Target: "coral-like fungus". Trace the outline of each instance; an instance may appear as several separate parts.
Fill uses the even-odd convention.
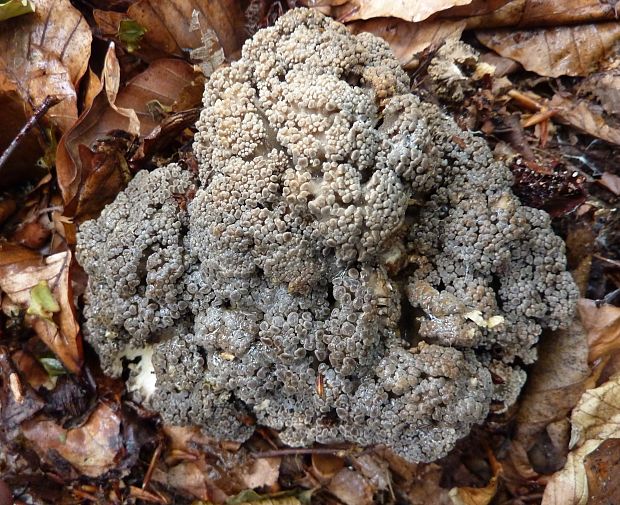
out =
[[[565,269],[564,244],[552,233],[546,212],[523,206],[510,190],[511,176],[507,167],[495,160],[483,139],[462,130],[434,105],[423,103],[409,91],[409,80],[383,41],[365,32],[354,37],[341,25],[313,11],[298,8],[246,42],[241,60],[216,71],[208,82],[194,146],[200,169],[197,176],[175,164],[137,175],[100,217],[81,226],[77,256],[89,275],[85,332],[108,374],[120,375],[124,363],[132,368],[131,388],[145,401],[171,423],[199,423],[213,436],[244,440],[254,431],[250,420],[280,430],[282,441],[294,445],[347,441],[365,445],[385,443],[410,460],[427,461],[439,458],[486,416],[493,401],[500,407],[514,400],[526,376],[519,365],[535,360],[535,345],[543,328],[556,328],[569,322],[577,290]]]

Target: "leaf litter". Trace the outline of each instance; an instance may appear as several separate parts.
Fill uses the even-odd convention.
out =
[[[0,20],[0,97],[10,129],[0,134],[0,149],[10,142],[37,105],[51,94],[64,98],[21,140],[10,166],[40,165],[0,195],[0,224],[5,238],[0,248],[0,289],[2,293],[0,360],[2,437],[0,495],[11,489],[25,503],[143,502],[148,503],[358,504],[385,503],[490,505],[502,503],[609,504],[617,502],[620,442],[617,432],[620,366],[619,301],[620,278],[619,169],[614,160],[619,148],[617,54],[618,26],[614,5],[587,0],[537,2],[530,0],[435,0],[431,2],[381,2],[374,0],[315,0],[306,3],[343,21],[354,32],[368,31],[384,38],[412,77],[416,92],[443,104],[464,127],[482,131],[499,156],[508,160],[515,176],[515,190],[526,203],[549,211],[557,231],[567,240],[569,262],[582,292],[577,319],[570,330],[547,335],[539,347],[540,360],[529,370],[529,381],[516,406],[506,412],[495,412],[445,459],[429,464],[409,464],[383,448],[358,449],[337,447],[287,448],[280,443],[276,433],[263,428],[244,445],[206,438],[197,428],[163,426],[156,416],[125,399],[123,381],[103,377],[91,352],[83,350],[79,324],[85,277],[71,257],[76,224],[99,214],[138,170],[174,160],[195,166],[188,150],[204,84],[215,67],[235,59],[245,38],[300,2],[293,0],[250,0],[244,6],[231,0],[198,0],[53,3],[33,0],[35,12],[18,16],[7,31]],[[472,43],[478,54],[473,64],[455,62],[463,84],[457,101],[437,89],[438,76],[429,71],[429,63],[447,39]],[[27,39],[41,42],[28,52]]]

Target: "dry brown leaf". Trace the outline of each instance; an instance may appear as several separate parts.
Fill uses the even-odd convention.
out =
[[[489,462],[493,473],[487,485],[483,487],[456,487],[451,489],[449,495],[455,505],[488,505],[493,499],[497,493],[499,476],[502,471],[502,467],[493,454],[489,449],[488,454]]]
[[[620,196],[620,177],[615,175],[608,172],[605,172],[600,178],[597,182],[606,188],[617,196]]]
[[[105,137],[112,130],[126,131],[131,135],[139,135],[140,123],[134,110],[117,107],[115,103],[120,83],[120,70],[112,43],[106,53],[99,92],[93,101],[91,107],[84,112],[70,130],[62,137],[57,150],[56,161],[58,181],[66,208],[67,215],[74,215],[79,212],[80,200],[86,204],[100,209],[105,203],[109,203],[128,180],[127,168],[123,171],[122,154],[116,154],[117,163],[108,164],[104,170],[94,164],[90,149],[98,139]],[[90,179],[92,191],[83,191]]]
[[[569,425],[565,418],[587,387],[590,370],[587,363],[587,347],[585,333],[579,322],[574,321],[568,330],[558,330],[542,339],[538,348],[539,358],[529,374],[528,381],[522,395],[522,400],[517,416],[517,423],[514,444],[521,448],[523,455],[527,454],[529,464],[538,471],[551,472],[563,466],[568,451]],[[531,473],[524,461],[518,462],[514,460],[513,464],[520,466],[519,473]]]
[[[512,0],[490,13],[470,17],[467,21],[468,29],[479,28],[483,29],[504,27],[508,26],[522,28],[568,25],[597,22],[605,20],[612,20],[616,18],[616,10],[612,2],[608,3],[597,0]]]
[[[32,303],[31,295],[32,289],[42,281],[46,282],[55,300],[61,309],[53,315],[53,320],[35,316],[31,324],[41,339],[58,357],[67,369],[74,373],[78,373],[83,362],[82,343],[78,324],[76,318],[70,274],[71,254],[68,250],[43,258],[37,254],[3,243],[0,247],[0,287],[10,298],[15,303],[30,307]]]
[[[246,470],[240,475],[243,482],[248,489],[253,489],[265,486],[269,487],[277,483],[280,471],[281,458],[260,458],[251,462]]]
[[[578,101],[571,98],[565,98],[556,93],[548,105],[558,110],[554,118],[561,122],[569,125],[583,132],[611,143],[620,145],[620,129],[614,127],[609,124],[600,112],[598,112],[585,101]]]
[[[504,29],[479,31],[475,34],[480,42],[503,56],[516,60],[526,69],[543,76],[558,77],[562,75],[577,76],[585,76],[595,71],[601,59],[608,54],[620,38],[620,23],[614,22],[515,31]]]
[[[384,1],[368,0],[350,0],[346,2],[339,0],[310,0],[309,5],[320,7],[334,7],[329,13],[342,22],[347,22],[357,20],[366,20],[379,17],[393,17],[412,22],[420,22],[441,11],[457,6],[470,4],[473,0],[429,0],[422,2],[415,0],[388,0]]]
[[[439,45],[449,38],[459,38],[465,27],[465,20],[431,20],[419,23],[411,23],[393,18],[380,18],[363,21],[357,21],[347,25],[353,33],[368,32],[380,37],[387,41],[394,54],[404,68],[414,68],[419,64],[418,55],[430,46]]]
[[[0,33],[0,94],[15,92],[20,96],[26,110],[40,106],[48,94],[63,97],[63,101],[49,110],[47,117],[63,131],[67,130],[77,118],[76,84],[87,68],[92,37],[88,24],[80,12],[72,6],[69,0],[35,0],[36,11],[28,16],[21,16],[3,24]]]
[[[159,48],[168,54],[179,56],[186,56],[188,50],[200,47],[202,43],[200,30],[189,30],[194,10],[198,13],[200,26],[203,31],[210,29],[214,30],[220,44],[228,58],[236,58],[247,35],[244,26],[244,17],[239,4],[234,0],[171,0],[164,2],[153,0],[139,0],[128,9],[127,15],[136,21],[147,30],[143,39],[152,46]]]
[[[572,428],[571,445],[574,449],[568,456],[565,467],[551,477],[543,495],[542,505],[587,505],[589,496],[588,478],[585,467],[585,458],[592,453],[605,441],[611,439],[620,439],[620,375],[616,374],[601,386],[585,391],[572,413],[571,420]]]
[[[587,88],[591,88],[591,93],[596,97],[605,111],[609,114],[620,114],[620,72],[617,70],[605,72],[601,74],[597,74],[591,79],[589,78],[585,79]],[[583,84],[580,88],[584,88]]]
[[[620,308],[606,304],[598,307],[595,301],[583,298],[578,301],[577,307],[580,318],[587,333],[587,338],[589,350],[589,360],[591,363],[604,356],[612,353],[620,349]]]
[[[346,505],[373,505],[373,495],[372,488],[367,480],[358,473],[347,468],[343,468],[333,477],[327,487],[327,489]]]
[[[67,461],[79,472],[90,477],[100,477],[110,470],[116,467],[117,457],[123,448],[123,443],[120,417],[108,406],[102,403],[96,409],[85,424],[77,428],[67,430],[50,420],[43,418],[26,421],[22,426],[22,431],[25,438],[31,442],[39,455],[43,458],[49,460],[51,452],[55,452]]]
[[[133,78],[119,91],[115,102],[116,106],[135,111],[140,123],[140,136],[147,136],[160,124],[163,118],[157,116],[157,108],[161,106],[170,110],[177,100],[183,93],[186,88],[190,87],[195,80],[199,80],[199,73],[195,72],[192,66],[183,60],[175,59],[160,59],[152,62],[146,70]],[[200,102],[191,104],[195,108]]]
[[[620,439],[615,438],[606,440],[594,451],[585,458],[584,463],[587,477],[589,494],[588,505],[615,505],[620,503],[620,480],[617,475],[620,475]]]

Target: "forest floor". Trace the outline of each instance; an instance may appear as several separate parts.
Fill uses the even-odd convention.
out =
[[[433,0],[320,0],[309,3],[357,32],[368,31],[386,39],[411,78],[413,91],[447,109],[464,129],[479,131],[514,173],[514,191],[524,204],[546,210],[552,216],[554,229],[566,241],[568,265],[581,291],[572,330],[542,335],[537,363],[528,368],[528,381],[516,405],[503,414],[493,413],[440,462],[412,465],[385,449],[318,446],[304,449],[286,448],[272,430],[262,428],[244,445],[210,439],[197,428],[169,426],[127,397],[124,381],[103,376],[94,351],[81,341],[82,298],[87,278],[73,257],[78,224],[99,214],[136,172],[183,158],[191,164],[191,143],[205,81],[215,67],[237,58],[243,41],[300,2],[280,0],[0,0],[0,291],[0,504],[208,504],[213,503],[290,505],[312,503],[363,505],[372,503],[430,505],[611,505],[620,503],[620,57],[620,25],[616,3],[597,0]],[[446,75],[428,75],[428,63],[446,41],[461,39],[476,51],[464,56],[453,53]]]

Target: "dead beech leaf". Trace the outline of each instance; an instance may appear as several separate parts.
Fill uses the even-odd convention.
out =
[[[23,382],[6,346],[0,346],[0,430],[6,434],[17,427],[23,422],[31,417],[45,406],[45,402],[35,392],[28,382]]]
[[[135,111],[140,123],[140,136],[147,136],[160,124],[163,117],[157,117],[154,108],[162,106],[171,110],[176,101],[183,93],[186,88],[190,87],[195,80],[199,80],[199,73],[195,72],[190,64],[185,61],[177,59],[160,59],[152,62],[147,69],[130,80],[116,96],[115,106]],[[195,108],[200,102],[192,104]]]
[[[586,473],[585,462],[586,457],[592,453],[605,441],[611,439],[620,439],[620,374],[616,374],[599,387],[585,391],[572,413],[571,420],[572,429],[571,444],[574,450],[569,454],[566,464],[563,469],[553,475],[549,481],[543,496],[542,505],[587,505],[589,497],[588,477]]]
[[[224,503],[229,497],[237,494],[247,488],[242,479],[243,472],[254,460],[240,457],[237,453],[241,444],[233,443],[219,442],[203,434],[199,427],[193,426],[182,427],[176,426],[164,426],[163,431],[168,440],[167,449],[162,455],[162,460],[165,464],[165,468],[157,468],[153,474],[153,480],[170,486],[182,492],[203,500],[210,500],[214,503]]]
[[[249,464],[249,467],[241,475],[242,481],[248,489],[253,489],[265,486],[272,486],[277,483],[280,471],[281,458],[261,458],[255,460]]]
[[[525,69],[546,77],[573,76],[585,76],[595,71],[599,62],[609,53],[620,38],[620,23],[614,22],[513,31],[504,29],[479,31],[475,34],[480,42],[501,55],[518,61]]]
[[[470,4],[473,0],[429,0],[422,2],[414,0],[388,0],[384,1],[368,0],[350,0],[344,3],[340,0],[316,0],[309,2],[311,6],[319,7],[333,6],[331,14],[341,22],[347,22],[357,20],[365,20],[380,17],[393,17],[412,22],[423,21],[436,13],[453,7]]]
[[[555,331],[543,338],[538,347],[539,358],[529,374],[528,381],[523,391],[521,404],[517,416],[517,423],[514,443],[520,445],[530,458],[530,462],[537,468],[554,470],[562,467],[568,449],[567,445],[569,425],[564,420],[587,386],[590,373],[587,361],[588,353],[585,333],[578,321],[574,321],[569,329]]]
[[[434,45],[439,45],[449,38],[459,38],[464,29],[466,24],[464,20],[430,20],[419,23],[412,23],[394,18],[380,18],[364,21],[357,21],[346,25],[355,34],[362,32],[368,32],[384,39],[389,45],[397,59],[405,69],[414,68],[419,64],[418,55],[426,49]]]
[[[327,487],[330,492],[346,505],[371,505],[374,503],[373,498],[373,492],[370,483],[362,476],[358,473],[347,468],[343,468],[332,478]]]
[[[596,302],[588,299],[583,298],[578,300],[577,309],[587,335],[589,354],[588,358],[591,363],[604,356],[612,353],[620,349],[620,308],[607,304],[597,307]]]
[[[77,103],[75,85],[87,69],[92,37],[88,24],[80,12],[72,6],[69,0],[36,0],[36,11],[28,16],[21,16],[3,24],[0,30],[0,94],[15,92],[19,95],[27,109],[39,106],[49,94],[64,98],[62,102],[50,109],[46,116],[64,132],[77,120]]]
[[[38,454],[45,459],[49,459],[50,452],[54,451],[67,461],[82,474],[91,477],[100,477],[110,470],[115,468],[119,454],[123,448],[123,441],[120,416],[105,404],[101,403],[91,415],[85,424],[77,428],[67,430],[54,422],[45,418],[33,419],[22,424],[23,436],[32,443]]]
[[[606,439],[600,446],[586,457],[584,461],[588,484],[588,492],[589,496],[588,505],[612,505],[620,503],[620,481],[617,477],[620,473],[620,438]]]
[[[598,183],[606,188],[617,196],[620,196],[620,177],[616,175],[612,174],[608,172],[605,172],[598,181]]]
[[[620,145],[620,129],[615,128],[608,123],[600,112],[598,112],[585,101],[576,101],[571,98],[565,98],[556,93],[548,105],[558,110],[554,118],[579,130],[593,136],[614,144]]]
[[[571,25],[583,23],[590,23],[616,19],[616,13],[613,3],[608,3],[597,0],[547,0],[543,1],[531,0],[513,0],[491,12],[471,17],[466,21],[468,29],[509,27],[519,27],[517,28]]]
[[[114,130],[126,131],[131,135],[139,135],[140,123],[134,110],[115,106],[120,80],[120,69],[114,50],[115,45],[111,44],[105,56],[99,91],[93,101],[91,107],[83,112],[79,119],[62,138],[58,146],[56,157],[57,177],[67,212],[75,214],[78,210],[80,196],[85,202],[91,195],[108,204],[128,180],[122,169],[122,163],[110,167],[112,174],[109,170],[103,173],[87,162],[93,161],[89,151],[96,141]],[[94,183],[91,185],[97,188],[95,193],[85,194],[81,191],[90,179]]]
[[[153,0],[139,0],[131,5],[127,12],[128,16],[136,21],[147,30],[143,39],[147,43],[162,50],[168,54],[183,57],[189,49],[194,49],[202,46],[201,30],[189,30],[194,10],[198,13],[200,28],[205,31],[212,29],[216,34],[220,44],[228,58],[236,58],[246,37],[244,26],[244,17],[238,2],[234,0],[171,0],[164,2]]]
[[[482,488],[469,487],[453,488],[450,492],[450,496],[454,504],[455,505],[488,505],[496,494],[498,485],[497,476],[493,476],[488,485]]]
[[[81,338],[76,318],[70,275],[71,253],[67,251],[44,257],[23,252],[20,248],[3,243],[0,247],[0,287],[13,302],[27,307],[31,305],[32,289],[42,281],[46,282],[61,310],[50,319],[35,316],[32,320],[32,325],[38,336],[58,357],[67,369],[74,373],[79,373],[83,359]]]

